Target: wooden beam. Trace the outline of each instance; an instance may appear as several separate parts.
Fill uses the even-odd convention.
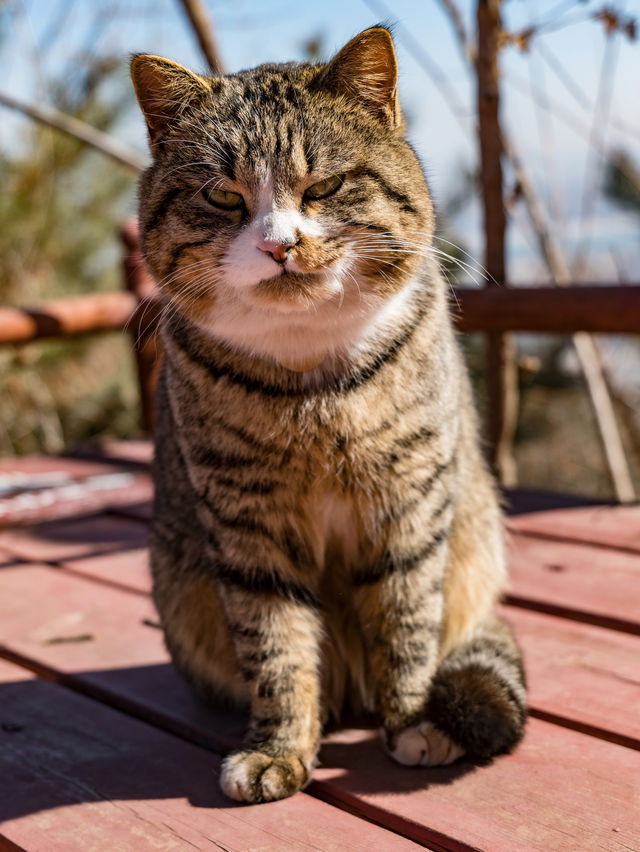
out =
[[[457,288],[452,305],[459,331],[468,332],[487,332],[524,331],[557,334],[571,334],[578,331],[605,333],[640,334],[640,285],[588,286],[576,285],[570,288],[546,287],[467,289]]]
[[[451,308],[458,330],[462,332],[490,332],[519,331],[554,334],[571,334],[578,331],[598,333],[640,334],[640,285],[587,286],[577,285],[571,288],[537,287],[472,290],[465,288],[456,288],[451,301]],[[67,338],[128,328],[133,335],[150,335],[155,332],[162,306],[157,296],[146,293],[140,302],[133,292],[116,291],[47,301],[34,308],[0,307],[0,344],[22,344],[45,338]]]
[[[144,432],[148,435],[152,435],[155,418],[155,392],[162,362],[162,351],[157,328],[160,306],[155,282],[147,268],[142,252],[136,221],[131,219],[122,230],[121,237],[124,248],[123,267],[126,289],[137,298],[138,308],[135,319],[131,326],[136,356]]]
[[[137,308],[137,300],[133,293],[125,293],[119,291],[50,300],[34,308],[4,307],[0,308],[0,344],[19,344],[42,338],[60,338],[75,337],[90,333],[120,330],[128,323]]]
[[[485,264],[488,274],[487,288],[504,287],[506,282],[505,263],[505,241],[506,219],[503,194],[502,157],[502,145],[500,125],[500,90],[499,49],[502,30],[501,17],[501,0],[477,0],[478,46],[476,60],[477,89],[478,133],[485,240]],[[518,400],[517,371],[514,342],[509,334],[491,333],[487,336],[486,367],[488,404],[487,433],[490,461],[501,483],[505,486],[514,486],[517,480],[517,473],[513,450],[513,443],[517,422]]]

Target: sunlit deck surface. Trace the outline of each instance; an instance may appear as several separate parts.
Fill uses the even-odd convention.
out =
[[[219,792],[217,780],[222,755],[238,742],[245,723],[240,716],[202,706],[171,669],[150,598],[146,543],[152,488],[149,472],[150,445],[133,442],[65,458],[34,457],[0,462],[0,850],[108,850],[356,850],[566,850],[640,850],[640,507],[580,506],[542,495],[513,494],[508,522],[511,580],[503,611],[515,629],[525,652],[531,708],[525,741],[516,753],[479,768],[463,761],[438,771],[397,767],[382,751],[375,731],[363,724],[327,734],[313,784],[290,800],[260,806],[234,806]]]

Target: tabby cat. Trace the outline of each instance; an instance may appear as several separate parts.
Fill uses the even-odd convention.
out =
[[[140,180],[140,227],[144,254],[166,302],[161,331],[165,359],[158,390],[155,463],[156,498],[151,538],[154,595],[174,664],[202,695],[251,708],[245,746],[224,760],[220,783],[227,796],[252,803],[283,798],[304,787],[311,778],[323,723],[348,707],[377,712],[389,754],[404,765],[448,765],[462,754],[481,761],[512,748],[521,738],[527,709],[519,648],[493,609],[505,575],[501,523],[496,491],[480,454],[469,381],[453,334],[445,286],[432,248],[433,208],[420,164],[407,141],[397,93],[397,66],[391,34],[379,25],[356,36],[328,64],[270,64],[231,75],[200,76],[166,59],[149,55],[134,56],[131,73],[148,128],[153,161]]]

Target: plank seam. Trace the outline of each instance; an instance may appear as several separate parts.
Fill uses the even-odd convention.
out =
[[[576,538],[570,535],[564,535],[557,533],[515,528],[507,521],[506,528],[510,538],[521,536],[538,540],[551,541],[568,544],[581,545],[587,547],[594,547],[600,549],[617,551],[635,556],[640,556],[640,549],[631,545],[608,543],[596,540]]]
[[[565,605],[550,603],[508,593],[503,598],[503,603],[520,608],[557,616],[566,620],[575,621],[634,635],[640,635],[640,623],[634,622],[624,619],[599,613],[594,613],[569,607]]]
[[[141,712],[141,705],[126,699],[119,701],[113,694],[94,685],[82,682],[72,674],[65,674],[13,651],[5,646],[0,645],[0,657],[35,674],[42,679],[104,705],[115,711],[120,712],[181,741],[187,742],[215,755],[222,756],[228,753],[228,749],[214,747],[211,740],[195,735],[192,731],[153,711]],[[357,808],[351,809],[341,804],[339,799],[333,802],[326,797],[315,795],[307,789],[297,794],[318,799],[333,807],[348,812],[393,834],[407,838],[426,848],[436,848],[437,852],[483,852],[474,847],[455,845],[432,847],[413,837],[411,833],[396,830],[391,823],[402,825],[406,821],[401,818],[393,817],[388,825],[380,819],[372,819],[364,813],[359,813]],[[20,847],[13,845],[2,846],[4,838],[0,833],[0,852],[27,852]]]
[[[484,852],[480,847],[464,843],[427,826],[388,811],[341,790],[337,791],[324,781],[313,781],[305,791],[315,798],[349,813],[357,817],[380,826],[435,852]]]
[[[618,733],[589,723],[576,720],[553,713],[532,707],[529,707],[529,715],[533,717],[552,724],[569,729],[634,750],[640,750],[640,740],[634,737]]]

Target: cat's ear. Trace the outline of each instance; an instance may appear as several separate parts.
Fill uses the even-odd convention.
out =
[[[186,109],[211,93],[210,82],[176,63],[158,56],[138,53],[131,61],[131,74],[136,95],[145,119],[152,144],[162,137],[170,126]]]
[[[357,100],[368,108],[374,115],[393,126],[401,128],[403,124],[397,91],[398,67],[392,38],[389,30],[381,26],[376,26],[362,32],[345,45],[323,70],[316,84],[348,98]]]

